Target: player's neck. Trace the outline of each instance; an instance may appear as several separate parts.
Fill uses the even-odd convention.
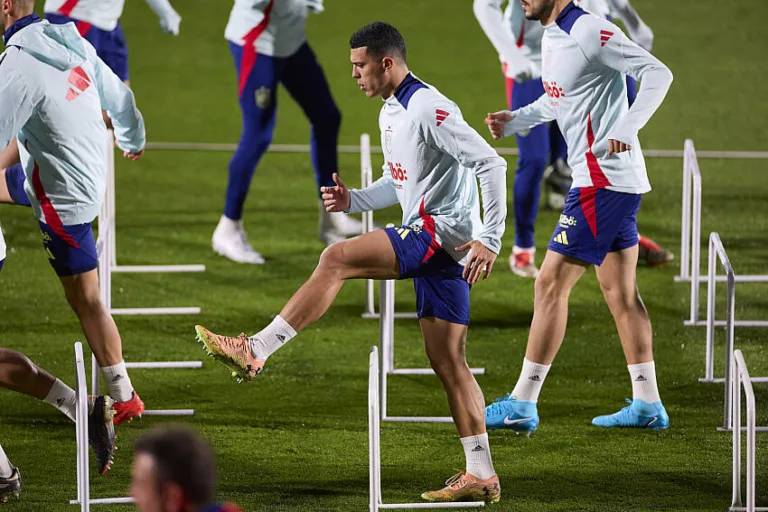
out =
[[[391,71],[391,76],[392,78],[389,83],[387,88],[382,93],[382,98],[386,100],[386,99],[390,97],[407,76],[410,72],[407,66],[396,66]]]
[[[549,25],[554,22],[565,8],[573,2],[573,0],[555,0],[552,11],[548,15],[541,18],[541,24],[545,26]]]

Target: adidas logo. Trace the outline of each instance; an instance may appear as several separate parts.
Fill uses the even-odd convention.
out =
[[[565,245],[569,245],[567,235],[565,231],[563,231],[554,237],[554,242],[559,243]]]
[[[643,376],[644,375],[639,375],[635,380],[635,382],[644,382],[648,380],[648,379]]]
[[[282,334],[276,334],[276,336],[281,343],[284,343],[286,339],[286,336]]]
[[[530,377],[529,376],[529,380],[537,382],[540,382],[541,380],[541,379],[538,374],[537,374]]]
[[[609,31],[603,30],[600,31],[601,47],[604,47],[610,39],[614,34],[614,33]]]
[[[474,452],[481,452],[486,450],[482,447],[483,446],[478,445],[471,451]]]
[[[436,116],[437,126],[439,127],[445,120],[450,114],[450,113],[444,110],[440,109],[436,109]]]
[[[57,407],[61,407],[64,404],[65,400],[64,398],[60,398],[56,400],[56,405]]]
[[[114,375],[116,376],[112,378],[111,382],[114,383],[119,381],[125,377],[119,374],[118,375]]]
[[[91,84],[91,80],[82,68],[83,67],[78,66],[71,71],[67,82],[74,87],[69,87],[65,98],[67,101],[72,101],[78,97],[81,93],[85,92]]]

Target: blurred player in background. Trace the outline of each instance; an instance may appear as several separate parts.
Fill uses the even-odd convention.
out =
[[[651,190],[637,134],[661,104],[672,81],[672,74],[664,64],[630,40],[614,25],[603,18],[590,14],[568,0],[522,0],[527,18],[541,21],[544,27],[542,76],[546,94],[527,107],[488,115],[486,121],[495,139],[556,119],[567,140],[574,181],[535,285],[534,314],[522,371],[513,392],[486,408],[487,427],[530,432],[536,429],[539,421],[536,403],[545,378],[564,338],[568,314],[568,298],[571,290],[590,264],[594,265],[606,301],[616,323],[630,374],[634,398],[629,405],[615,414],[594,418],[593,425],[604,427],[666,428],[670,422],[659,395],[653,358],[651,323],[637,288],[635,269],[638,256],[637,214],[643,194]],[[644,81],[632,108],[628,108],[625,74]]]
[[[34,14],[34,0],[0,0],[0,19],[6,50],[0,57],[0,146],[6,149],[0,157],[12,165],[5,173],[5,180],[0,180],[0,201],[30,205],[38,219],[46,255],[60,279],[68,302],[75,312],[103,374],[116,410],[115,424],[141,414],[145,406],[134,391],[123,360],[120,336],[114,321],[100,300],[98,274],[98,257],[91,224],[99,212],[106,186],[105,149],[106,130],[101,112],[105,109],[115,124],[115,137],[126,158],[136,160],[142,155],[146,137],[144,123],[130,90],[98,57],[93,47],[80,36],[73,24],[53,25]],[[18,141],[16,148],[7,149],[9,142],[16,137]]]
[[[239,508],[232,504],[213,504],[213,497],[216,484],[216,461],[210,446],[195,433],[186,429],[175,427],[165,427],[144,435],[137,440],[134,447],[135,454],[132,471],[131,495],[135,500],[136,507],[139,512],[242,512]]]
[[[499,480],[493,468],[485,425],[483,394],[466,363],[465,348],[469,311],[470,285],[489,275],[501,246],[506,214],[506,162],[465,122],[457,105],[410,73],[406,61],[406,46],[401,34],[393,26],[377,21],[358,30],[350,39],[352,76],[368,98],[380,96],[385,100],[379,118],[385,161],[382,177],[364,190],[351,190],[334,174],[335,186],[321,188],[327,211],[369,211],[400,204],[404,213],[401,227],[375,231],[332,245],[324,251],[312,276],[293,296],[270,325],[250,338],[242,334],[236,338],[217,335],[198,325],[196,334],[209,352],[227,366],[241,379],[250,380],[261,371],[268,357],[327,311],[347,279],[398,279],[413,278],[422,333],[432,368],[442,381],[466,457],[466,469],[447,481],[444,489],[422,494],[427,501],[456,501],[473,498],[493,502],[500,500]],[[481,220],[477,183],[479,178],[485,221]]]
[[[94,46],[99,57],[124,83],[129,84],[128,52],[124,35],[119,20],[123,12],[125,0],[46,0],[44,6],[45,18],[54,24],[74,23],[79,33]],[[169,34],[178,35],[181,18],[167,0],[145,0],[159,18],[162,29]]]
[[[276,121],[278,84],[282,84],[304,112],[310,123],[311,137],[311,158],[318,188],[333,185],[332,174],[338,171],[337,144],[341,115],[334,101],[322,69],[307,41],[305,27],[308,11],[323,12],[322,0],[236,0],[225,33],[233,57],[238,79],[239,104],[242,112],[243,131],[237,148],[229,164],[229,175],[223,214],[213,234],[212,245],[215,252],[237,263],[264,264],[264,258],[249,244],[243,225],[243,208],[256,167],[271,143]],[[339,212],[326,212],[320,203],[319,231],[321,240],[328,244],[362,232],[362,223]]]

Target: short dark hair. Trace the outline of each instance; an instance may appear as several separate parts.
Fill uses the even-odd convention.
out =
[[[367,53],[377,58],[383,57],[387,55],[400,57],[404,61],[406,61],[406,47],[404,39],[398,30],[393,26],[385,22],[377,21],[364,26],[356,31],[351,37],[349,42],[351,49],[366,47]]]
[[[159,483],[173,482],[181,487],[189,500],[195,505],[205,505],[211,503],[216,483],[216,467],[214,455],[209,445],[194,432],[185,428],[173,427],[166,427],[151,432],[139,438],[135,444],[135,455],[144,454],[151,456],[155,464],[156,474]]]

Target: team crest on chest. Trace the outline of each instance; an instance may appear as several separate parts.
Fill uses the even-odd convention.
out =
[[[265,109],[269,107],[272,101],[272,92],[267,86],[262,86],[255,91],[255,101],[257,106],[261,109]]]
[[[392,135],[392,131],[388,126],[388,128],[385,132],[384,136],[385,142],[385,148],[387,152],[387,154],[391,155],[391,147]]]

